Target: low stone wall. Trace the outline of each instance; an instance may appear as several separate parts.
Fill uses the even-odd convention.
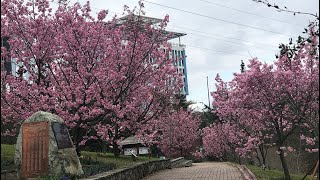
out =
[[[18,179],[16,170],[1,170],[1,180],[14,180]]]
[[[164,159],[166,160],[158,160],[140,163],[137,164],[133,166],[126,168],[117,169],[103,173],[99,174],[83,179],[81,180],[137,180],[141,179],[149,174],[153,173],[153,172],[169,168],[171,164],[169,159]]]

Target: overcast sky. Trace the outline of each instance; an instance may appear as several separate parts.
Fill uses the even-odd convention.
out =
[[[241,60],[246,64],[251,57],[257,57],[263,61],[270,63],[275,60],[275,54],[278,53],[278,45],[281,43],[287,43],[290,38],[296,39],[307,26],[309,21],[313,21],[316,18],[306,15],[295,15],[285,12],[277,12],[275,8],[270,8],[263,4],[254,2],[251,0],[147,0],[150,2],[144,2],[145,6],[146,16],[158,18],[163,18],[168,13],[170,20],[167,30],[186,33],[187,35],[181,38],[181,43],[186,45],[187,65],[189,89],[189,96],[186,98],[197,103],[194,107],[202,108],[201,102],[208,104],[206,78],[208,75],[210,92],[215,91],[215,77],[218,72],[224,81],[231,81],[233,72],[239,72]],[[91,0],[92,11],[98,12],[102,9],[108,9],[110,12],[109,18],[117,13],[120,18],[125,4],[131,8],[138,5],[138,0]],[[281,7],[285,6],[291,10],[319,14],[319,0],[271,0],[268,2],[277,4]],[[71,2],[79,2],[84,5],[86,0],[71,0]],[[188,11],[193,13],[187,13],[182,11]]]

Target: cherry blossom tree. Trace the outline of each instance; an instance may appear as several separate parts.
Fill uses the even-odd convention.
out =
[[[158,123],[157,129],[159,133],[159,141],[158,145],[162,152],[166,155],[170,157],[177,157],[181,156],[186,157],[191,155],[195,151],[197,146],[197,142],[199,142],[199,131],[200,117],[189,110],[185,110],[181,109],[170,113],[161,119],[161,122]]]
[[[208,153],[220,155],[221,153],[215,146],[219,145],[222,150],[230,150],[229,142],[237,146],[236,151],[242,155],[259,148],[259,146],[267,143],[277,147],[277,152],[280,158],[286,179],[291,179],[289,173],[287,164],[285,158],[285,154],[293,150],[287,138],[303,128],[305,133],[313,137],[302,136],[301,138],[308,144],[313,147],[309,151],[317,152],[319,147],[318,131],[319,121],[319,60],[318,41],[319,31],[315,24],[311,24],[308,32],[310,36],[304,40],[299,42],[293,49],[287,48],[282,48],[277,60],[271,65],[261,63],[257,58],[251,59],[246,71],[239,74],[234,74],[234,79],[228,83],[223,82],[219,76],[217,76],[217,91],[212,93],[214,100],[213,105],[217,107],[218,114],[223,123],[214,126],[205,131],[206,135],[204,139],[205,149]],[[229,134],[224,128],[235,126],[233,130],[241,133],[236,135]],[[244,134],[246,138],[242,142],[229,140],[234,139],[243,138],[240,134]],[[214,138],[217,142],[209,144]]]
[[[240,143],[238,143],[232,144],[229,138],[230,136],[229,131],[226,124],[222,123],[217,123],[212,125],[212,127],[207,127],[203,129],[204,137],[202,138],[203,142],[203,147],[205,150],[205,155],[210,156],[212,156],[216,158],[223,158],[227,152],[229,152],[235,149],[235,146]],[[228,126],[233,130],[230,132],[236,132],[233,128],[236,126]],[[224,140],[220,140],[218,139],[223,139]]]
[[[167,111],[171,96],[179,91],[181,87],[180,75],[172,65],[172,59],[169,59],[170,46],[167,42],[168,38],[163,32],[169,20],[167,15],[157,26],[150,23],[142,23],[143,7],[142,3],[132,11],[125,7],[126,20],[124,21],[116,17],[106,23],[105,21],[108,11],[100,11],[96,19],[92,16],[89,2],[83,5],[76,3],[72,5],[60,3],[57,10],[53,11],[48,0],[35,1],[29,0],[2,0],[1,5],[1,36],[8,37],[11,49],[1,56],[11,56],[20,66],[19,71],[8,74],[1,72],[1,122],[9,123],[18,125],[25,119],[35,112],[40,110],[54,113],[62,117],[69,128],[73,141],[77,148],[78,152],[81,145],[85,145],[86,141],[92,139],[99,139],[112,145],[115,155],[119,154],[118,144],[121,139],[128,135],[137,133],[140,128],[149,128],[145,124]],[[5,62],[1,60],[1,67]],[[167,82],[177,80],[173,83]]]
[[[212,94],[215,100],[213,103],[218,108],[214,111],[219,114],[220,120],[222,128],[218,128],[217,131],[221,130],[225,137],[226,138],[221,139],[227,141],[228,146],[232,146],[229,149],[240,155],[242,157],[248,157],[253,152],[258,160],[259,164],[264,167],[266,164],[266,157],[268,148],[268,144],[270,144],[270,140],[271,136],[267,135],[269,134],[268,129],[264,128],[263,120],[257,122],[248,121],[248,117],[251,117],[251,113],[245,114],[239,110],[235,111],[230,110],[231,107],[239,105],[231,99],[232,94],[228,88],[228,84],[222,81],[222,80],[218,74],[216,78],[217,83],[216,85],[217,91]],[[207,145],[207,149],[211,146]],[[232,132],[239,132],[236,134]],[[231,105],[230,107],[231,103],[236,103]],[[240,141],[236,141],[237,138]],[[252,117],[253,119],[256,117]],[[259,117],[262,118],[263,116]],[[240,163],[240,156],[239,161]]]

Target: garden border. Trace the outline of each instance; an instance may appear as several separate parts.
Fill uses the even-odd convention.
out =
[[[121,168],[109,171],[85,178],[81,179],[82,180],[138,180],[152,173],[160,170],[167,169],[171,167],[171,164],[170,159],[166,159],[162,160],[157,160],[139,163],[129,167]]]

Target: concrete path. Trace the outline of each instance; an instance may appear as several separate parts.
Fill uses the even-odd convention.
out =
[[[204,163],[195,163],[190,167],[176,168],[160,171],[143,178],[143,180],[244,180],[244,179],[237,167],[234,166],[229,163],[221,162],[206,162]]]

